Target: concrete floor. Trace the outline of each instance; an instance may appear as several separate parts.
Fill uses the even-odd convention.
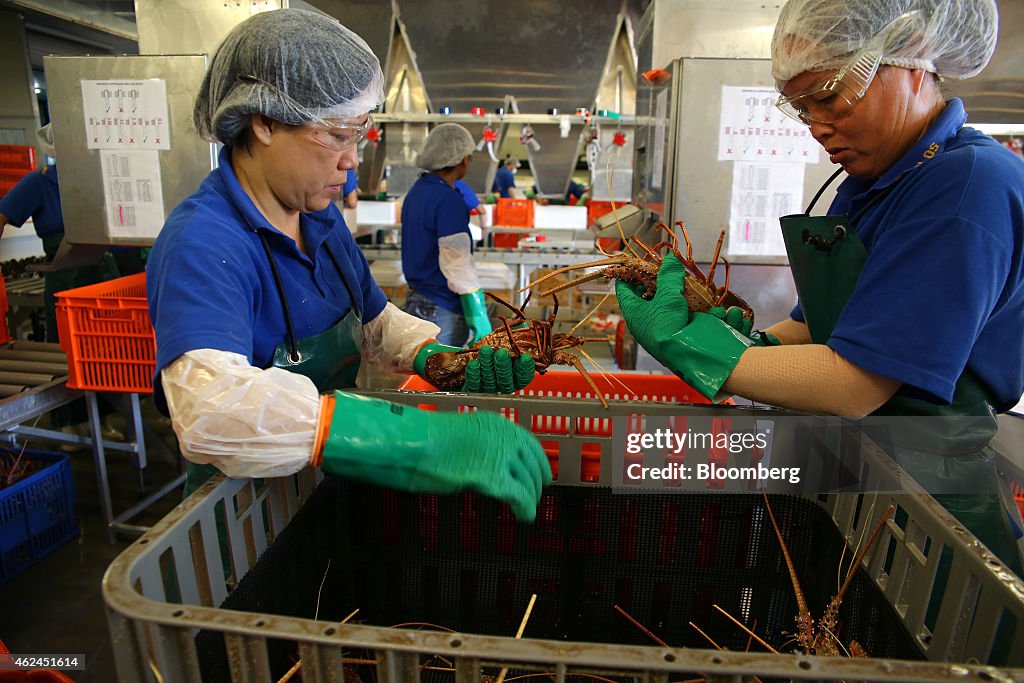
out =
[[[106,568],[118,554],[130,544],[132,537],[120,536],[113,545],[107,541],[91,450],[86,449],[71,453],[79,535],[13,578],[0,585],[0,637],[14,654],[76,654],[85,656],[86,670],[64,672],[75,681],[82,683],[112,683],[117,680],[101,591],[101,581]],[[150,459],[140,489],[139,472],[128,454],[107,451],[110,487],[115,513],[126,510],[164,483],[174,478],[177,469],[165,461],[148,443]],[[130,521],[145,525],[152,524],[177,504],[181,494],[179,488]],[[169,443],[173,443],[173,433],[156,418],[155,411],[143,402],[143,416]],[[29,443],[29,447],[39,450],[57,450],[59,444]]]

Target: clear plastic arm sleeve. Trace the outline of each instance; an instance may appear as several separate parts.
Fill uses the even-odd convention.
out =
[[[320,395],[310,378],[277,368],[261,369],[252,366],[243,355],[209,349],[201,349],[184,353],[162,371],[161,377],[174,429],[184,456],[197,464],[212,464],[229,477],[272,477],[289,475],[309,465],[318,419]]]
[[[447,281],[448,288],[455,293],[461,295],[480,289],[480,285],[473,262],[470,235],[465,232],[438,238],[439,254],[439,266]]]
[[[417,352],[425,341],[435,338],[441,329],[436,325],[406,313],[402,311],[389,302],[378,316],[363,326],[362,333],[362,359],[371,364],[381,371],[387,373],[399,371],[410,372]]]

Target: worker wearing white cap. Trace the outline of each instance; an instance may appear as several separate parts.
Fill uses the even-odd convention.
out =
[[[532,434],[494,413],[430,413],[348,393],[361,358],[387,371],[409,371],[421,365],[438,327],[397,310],[376,285],[333,200],[341,193],[346,174],[358,165],[358,145],[371,125],[368,112],[383,101],[383,76],[377,59],[364,41],[335,20],[320,13],[290,9],[257,14],[233,28],[213,57],[193,112],[198,132],[223,144],[218,166],[193,195],[174,209],[154,245],[147,269],[148,299],[157,342],[155,398],[169,413],[182,450],[190,462],[187,492],[219,470],[231,477],[282,476],[312,465],[336,474],[410,491],[444,493],[470,489],[507,501],[518,518],[533,519],[543,485],[552,481],[544,451]],[[477,374],[496,371],[477,362]]]
[[[472,256],[472,237],[468,227],[469,209],[455,183],[465,176],[476,145],[470,133],[458,123],[443,123],[431,130],[417,156],[416,165],[425,170],[404,198],[402,204],[402,266],[409,290],[404,310],[435,323],[441,328],[437,341],[459,347],[470,341],[477,341],[492,331],[486,308],[484,293],[480,286]]]
[[[1022,565],[1007,512],[1019,517],[1014,507],[999,504],[999,479],[988,442],[996,428],[995,414],[1012,408],[1024,391],[1024,347],[1019,340],[1024,313],[1024,162],[992,139],[964,124],[967,117],[960,99],[944,99],[939,80],[974,76],[986,66],[996,46],[998,18],[994,0],[789,0],[780,14],[772,43],[772,67],[779,92],[778,109],[806,125],[839,169],[833,177],[846,175],[826,216],[803,215],[782,217],[782,230],[799,299],[789,318],[767,328],[768,335],[747,336],[751,326],[738,311],[689,312],[680,291],[686,284],[683,266],[671,256],[661,268],[655,300],[645,302],[635,286],[619,282],[616,289],[625,321],[639,342],[669,368],[715,401],[732,393],[787,408],[852,417],[872,416],[869,426],[884,424],[889,454],[1017,573]]]

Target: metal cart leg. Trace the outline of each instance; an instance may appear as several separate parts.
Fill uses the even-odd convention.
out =
[[[107,537],[109,542],[114,542],[117,532],[137,536],[146,532],[149,527],[128,523],[135,516],[182,484],[185,478],[185,474],[180,474],[127,510],[117,515],[113,511],[106,462],[106,447],[130,452],[136,455],[140,471],[147,465],[147,459],[144,432],[145,426],[142,420],[139,397],[137,393],[130,394],[131,415],[129,421],[133,432],[134,442],[129,444],[105,442],[102,437],[97,397],[96,392],[88,391],[85,394],[88,412],[92,445],[102,512],[107,528]]]

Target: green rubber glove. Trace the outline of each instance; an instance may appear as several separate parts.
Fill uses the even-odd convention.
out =
[[[465,318],[472,332],[471,344],[475,343],[492,331],[492,327],[486,309],[486,300],[483,290],[478,289],[466,294],[459,295],[460,301]]]
[[[656,294],[650,302],[641,297],[642,286],[616,280],[616,293],[623,317],[633,337],[661,363],[710,400],[717,402],[725,399],[726,395],[719,395],[720,389],[745,350],[756,344],[753,340],[714,315],[706,313],[690,313],[683,292],[686,276],[685,268],[674,255],[668,254],[658,273]]]
[[[483,346],[478,351],[478,358],[472,360],[467,364],[464,384],[461,391],[469,393],[497,393],[510,394],[527,386],[534,378],[536,369],[535,362],[531,355],[523,353],[513,362],[508,349],[494,349],[489,346]],[[429,341],[421,348],[414,360],[414,371],[429,381],[429,377],[424,374],[427,358],[435,353],[460,351],[457,347],[448,346],[436,341]]]
[[[772,334],[761,331],[752,331],[753,321],[743,316],[743,312],[740,308],[733,306],[728,309],[718,306],[710,309],[709,314],[716,316],[753,341],[755,346],[778,346],[782,343]]]
[[[517,519],[533,522],[543,486],[553,481],[546,453],[531,433],[493,412],[479,411],[471,413],[427,412],[408,406],[337,391],[331,424],[323,449],[322,467],[327,472],[405,491],[443,494],[471,490],[509,503]]]

